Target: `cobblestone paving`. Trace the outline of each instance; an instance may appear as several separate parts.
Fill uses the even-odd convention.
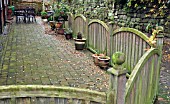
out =
[[[75,48],[73,44],[67,40],[66,40],[60,36],[57,36],[44,34],[44,28],[40,24],[40,20],[38,23],[34,23],[28,24],[21,23],[17,24],[13,23],[10,34],[2,36],[0,38],[4,41],[2,45],[4,47],[1,53],[2,59],[0,65],[0,85],[27,85],[32,84],[51,85],[66,86],[77,87],[95,90],[100,91],[106,91],[108,83],[108,74],[104,71],[99,68],[95,66],[91,59],[92,58],[87,57],[83,52],[79,51],[75,51]]]

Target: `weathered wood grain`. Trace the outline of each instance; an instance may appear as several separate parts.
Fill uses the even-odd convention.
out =
[[[126,89],[126,104],[151,104],[155,97],[157,93],[157,89],[156,85],[159,81],[154,79],[160,78],[159,77],[159,75],[157,73],[159,69],[160,68],[158,68],[154,66],[159,65],[159,62],[155,60],[159,60],[158,58],[160,54],[159,50],[154,48],[149,50],[142,56],[142,57],[137,64],[131,74],[127,82]]]

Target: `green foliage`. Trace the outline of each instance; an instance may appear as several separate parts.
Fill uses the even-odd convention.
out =
[[[42,17],[47,16],[47,12],[43,11],[42,10],[41,15]]]
[[[55,4],[54,9],[54,13],[55,11],[54,16],[56,17],[60,16],[64,16],[68,14],[66,13],[69,12],[69,6],[68,5],[63,3],[58,3],[60,4]]]
[[[53,16],[50,16],[48,19],[48,21],[52,21],[53,20]]]
[[[65,34],[72,34],[73,32],[74,31],[70,28],[68,28],[65,30]]]
[[[154,14],[154,17],[160,16],[164,16],[165,15],[167,11],[166,10],[169,6],[167,5],[170,5],[170,3],[166,0],[129,0],[126,5],[129,9],[130,8],[135,9],[133,8],[137,9],[140,8],[144,10],[148,10],[148,13]],[[146,18],[148,15],[149,14],[146,14]],[[150,8],[151,7],[153,8]]]

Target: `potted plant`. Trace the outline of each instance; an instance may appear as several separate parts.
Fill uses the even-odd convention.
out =
[[[99,63],[99,67],[103,69],[107,69],[109,66],[110,57],[108,56],[99,56],[98,59]]]
[[[64,31],[66,31],[62,28],[58,28],[57,31],[58,34],[64,35]]]
[[[98,57],[101,56],[106,56],[104,54],[99,52],[100,51],[96,51],[96,53],[94,54],[92,54],[93,60],[95,65],[99,65]]]
[[[68,5],[67,5],[63,3],[62,3],[60,7],[60,15],[66,22],[68,18],[67,13],[68,11],[69,13],[69,10]]]
[[[82,33],[78,32],[77,37],[78,38],[74,38],[75,41],[80,42],[86,42],[86,39],[82,37]]]
[[[56,8],[54,10],[54,18],[56,21],[60,21],[58,20],[60,17],[64,19],[64,21],[66,21],[68,17],[67,14],[68,10],[69,12],[68,6],[62,3],[58,4],[57,4]]]
[[[67,40],[70,39],[72,39],[72,35],[73,31],[71,28],[67,28],[64,32],[65,36]]]
[[[47,12],[43,11],[41,13],[41,18],[43,19],[47,19]]]
[[[86,40],[85,38],[82,38],[82,34],[79,32],[78,31],[77,39],[73,39],[75,40],[75,49],[78,50],[83,50],[85,48],[85,44]]]
[[[55,28],[55,21],[49,21],[49,23],[51,27],[52,30],[56,29]]]
[[[62,27],[63,23],[61,22],[56,22],[55,26],[56,28],[57,29]]]

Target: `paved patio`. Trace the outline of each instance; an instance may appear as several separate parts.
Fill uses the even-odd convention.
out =
[[[95,66],[92,60],[91,53],[87,50],[80,51],[76,51],[74,46],[73,41],[69,40],[69,41],[62,37],[64,36],[58,36],[45,34],[45,30],[40,18],[37,18],[37,23],[32,23],[28,24],[22,23],[17,24],[14,22],[11,26],[10,33],[7,35],[0,35],[0,51],[0,59],[1,57],[0,66],[0,85],[47,85],[67,86],[76,87],[90,89],[100,91],[106,91],[108,87],[108,80],[109,75],[104,71],[99,68],[100,67]],[[169,99],[169,91],[167,91],[169,88],[169,83],[168,81],[170,76],[168,66],[163,65],[165,70],[161,70],[160,85],[159,93],[160,99],[161,104],[168,104],[169,100],[164,101],[163,97]]]
[[[82,51],[76,51],[74,46],[71,41],[65,40],[62,36],[48,35],[44,33],[44,29],[41,22],[39,17],[37,23],[32,23],[28,24],[22,23],[17,24],[14,22],[11,27],[10,34],[1,36],[2,41],[3,49],[0,55],[2,58],[0,65],[0,85],[32,85],[30,84],[39,85],[49,85],[66,86],[77,87],[95,90],[100,91],[106,91],[108,83],[108,74],[104,71],[94,65],[92,58],[88,55],[93,54],[86,50]]]

